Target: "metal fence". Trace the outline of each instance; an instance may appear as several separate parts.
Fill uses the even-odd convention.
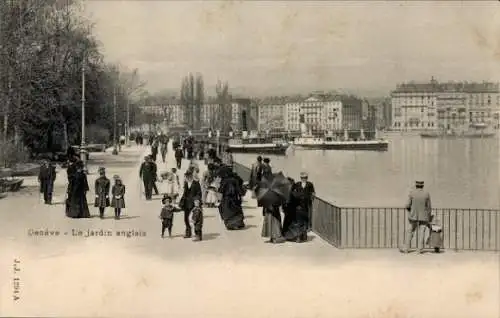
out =
[[[318,197],[314,197],[310,222],[312,231],[329,243],[338,248],[396,248],[404,245],[406,233],[409,227],[406,208],[398,207],[391,208],[387,207],[342,207],[336,206]],[[435,221],[443,227],[443,248],[459,250],[477,250],[500,251],[500,209],[471,209],[449,208],[434,208]],[[238,163],[234,163],[233,169],[246,181],[250,178],[250,169]],[[415,237],[412,243],[414,247],[419,238]]]

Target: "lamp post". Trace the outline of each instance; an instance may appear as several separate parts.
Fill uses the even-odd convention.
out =
[[[116,86],[114,86],[113,91],[113,126],[114,130],[113,137],[113,141],[114,147],[112,153],[113,155],[117,155],[118,154],[117,143],[117,125],[116,118],[117,120],[116,107]]]
[[[125,142],[127,147],[130,147],[130,107],[129,98],[129,94],[127,94],[126,103],[126,119],[125,134],[126,140]]]
[[[86,117],[85,110],[85,56],[82,61],[81,74],[81,92],[82,90],[81,97],[81,134],[80,155],[80,159],[82,160],[84,167],[84,171],[88,173],[87,166],[87,152],[85,142],[85,115]]]

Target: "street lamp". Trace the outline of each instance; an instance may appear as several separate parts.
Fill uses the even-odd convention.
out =
[[[87,152],[85,142],[85,115],[86,117],[85,110],[85,53],[82,60],[81,71],[81,92],[82,90],[81,97],[81,134],[80,155],[80,159],[82,160],[84,168],[84,171],[88,173],[87,166]]]
[[[117,125],[116,118],[117,120],[116,107],[116,86],[114,86],[113,91],[113,126],[114,130],[113,137],[113,141],[114,147],[112,153],[114,155],[118,155],[117,142]]]

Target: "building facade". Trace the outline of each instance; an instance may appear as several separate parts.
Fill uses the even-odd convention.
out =
[[[269,98],[261,101],[258,105],[258,130],[262,131],[273,130],[279,130],[283,131],[286,130],[285,120],[286,106],[286,100],[283,98]]]
[[[335,98],[328,97],[326,98],[319,96],[312,96],[303,100],[298,100],[287,102],[285,106],[285,129],[288,131],[300,131],[301,118],[308,129],[311,133],[319,132],[342,130],[343,110],[343,106],[341,101]]]
[[[159,117],[158,120],[166,122],[167,125],[177,127],[185,125],[185,115],[184,106],[179,102],[181,101],[173,100],[165,104],[160,105],[156,105],[142,106],[141,109],[144,113],[154,115]]]
[[[409,83],[399,84],[391,95],[392,117],[392,130],[428,130],[451,129],[465,129],[471,125],[481,123],[493,127],[498,127],[497,115],[500,111],[500,88],[498,83],[482,83],[456,82],[440,83],[433,79],[428,83]]]
[[[362,129],[363,121],[363,101],[355,96],[344,95],[340,97],[342,108],[342,113],[341,111],[342,119],[342,129],[351,130],[358,130]]]

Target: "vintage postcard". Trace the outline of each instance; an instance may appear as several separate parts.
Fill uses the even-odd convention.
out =
[[[500,6],[496,1],[220,1],[3,0],[0,9],[0,317],[80,317],[291,318],[371,317],[376,318],[499,317],[500,281]]]

